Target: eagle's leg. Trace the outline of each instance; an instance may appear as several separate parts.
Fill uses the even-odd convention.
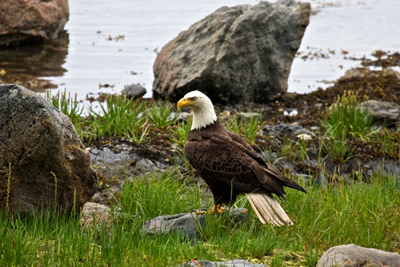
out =
[[[214,214],[222,214],[226,208],[222,207],[222,205],[220,204],[214,204],[212,208],[210,209],[208,208],[204,210],[197,210],[195,211],[196,215]]]
[[[223,208],[221,204],[217,204],[213,206],[211,210],[212,213],[215,214],[222,214],[226,208]]]

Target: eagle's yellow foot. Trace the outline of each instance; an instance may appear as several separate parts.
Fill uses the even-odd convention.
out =
[[[196,210],[195,213],[197,215],[205,215],[207,212],[207,210]]]
[[[202,215],[209,214],[211,213],[209,208],[204,207],[202,208],[194,211],[196,215]]]
[[[222,214],[226,208],[223,208],[221,204],[216,204],[218,205],[214,205],[211,210],[212,213],[215,214]]]
[[[203,208],[200,210],[195,210],[196,215],[216,214],[222,214],[226,208],[222,207],[221,203],[216,205],[214,205],[211,209],[209,208]]]

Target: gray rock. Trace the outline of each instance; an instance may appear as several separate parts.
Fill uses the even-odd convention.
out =
[[[116,196],[119,192],[123,190],[123,186],[125,183],[125,181],[121,181],[121,185],[120,187],[114,186],[100,191],[94,194],[90,200],[92,202],[94,202],[104,204],[108,204],[113,203],[115,202],[117,198]]]
[[[200,238],[200,234],[197,230],[198,226],[204,224],[205,219],[204,215],[198,215],[194,212],[190,213],[185,213],[177,214],[169,216],[159,216],[151,220],[145,222],[141,230],[142,233],[155,234],[165,234],[171,231],[181,233],[188,238]]]
[[[399,124],[400,118],[400,105],[399,107],[396,103],[374,100],[370,100],[362,103],[361,102],[361,106],[363,110],[367,110],[368,114],[373,117],[373,119],[374,123],[381,122],[379,123],[384,123],[389,126]]]
[[[265,265],[261,264],[254,264],[242,259],[238,259],[236,260],[232,260],[221,262],[213,262],[206,260],[201,260],[188,262],[178,266],[181,267],[196,267],[200,266],[198,264],[203,267],[266,267]]]
[[[184,213],[167,216],[159,216],[150,220],[145,222],[141,230],[142,233],[155,234],[165,234],[172,231],[172,232],[181,233],[186,238],[192,239],[193,238],[201,238],[200,234],[197,229],[204,226],[205,218],[206,215],[197,215],[195,211],[190,213]],[[230,212],[230,216],[234,219],[235,222],[243,222],[248,217],[247,209],[241,208],[232,208],[227,212]]]
[[[120,153],[116,153],[110,149],[106,147],[102,149],[93,148],[91,149],[90,150],[91,161],[96,164],[107,162],[108,163],[118,162],[122,162],[130,160],[131,158],[129,151],[121,151]]]
[[[305,129],[301,126],[300,125],[286,124],[279,124],[277,125],[266,125],[262,128],[264,133],[264,134],[272,136],[278,135],[289,136],[293,136],[302,134],[306,134],[311,136],[314,137],[315,135],[314,133]]]
[[[156,161],[152,161],[152,160],[146,158],[142,158],[137,162],[136,163],[135,167],[139,170],[137,171],[144,173],[142,172],[153,171],[158,170],[158,171],[167,169],[168,167],[167,165]]]
[[[395,177],[400,180],[399,174],[400,172],[400,168],[398,159],[394,159],[379,157],[377,157],[365,163],[362,165],[367,171],[367,175],[372,175],[373,173],[377,173],[382,174],[386,176]]]
[[[0,46],[7,46],[33,40],[52,40],[57,38],[59,33],[63,30],[64,26],[68,20],[69,16],[69,11],[68,0],[37,1],[25,0],[0,0]]]
[[[198,89],[208,95],[213,102],[229,103],[263,102],[268,101],[278,96],[287,90],[287,80],[293,59],[298,49],[306,27],[309,23],[310,9],[309,3],[286,6],[281,4],[271,4],[267,2],[261,2],[255,6],[245,5],[230,7],[222,7],[202,20],[192,25],[188,30],[181,32],[178,36],[163,47],[157,57],[153,67],[155,79],[153,85],[153,98],[167,98],[171,101],[177,101],[187,92]]]
[[[352,244],[342,245],[333,247],[328,250],[323,254],[318,262],[316,267],[344,267],[373,266],[400,266],[400,255],[375,249],[362,247]]]
[[[144,87],[134,84],[130,84],[132,85],[125,85],[123,91],[122,89],[121,93],[126,95],[129,98],[134,99],[139,98],[146,94],[146,90]]]
[[[188,112],[180,111],[182,112],[174,113],[176,112],[171,112],[169,119],[172,118],[176,118],[174,119],[180,122],[186,122],[193,116]]]
[[[0,207],[3,211],[8,203],[11,212],[15,212],[19,209],[22,215],[31,212],[38,212],[44,207],[53,207],[56,198],[57,207],[66,212],[71,211],[74,205],[78,212],[82,206],[95,193],[97,186],[96,173],[90,165],[90,157],[75,130],[69,118],[38,95],[22,86],[12,85],[0,85],[0,197]],[[9,165],[11,163],[10,186],[8,188]]]

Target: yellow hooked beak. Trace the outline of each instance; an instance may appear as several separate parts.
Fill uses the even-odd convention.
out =
[[[177,107],[179,111],[181,107],[190,106],[196,103],[185,98],[182,98],[182,99],[178,101],[177,106]]]

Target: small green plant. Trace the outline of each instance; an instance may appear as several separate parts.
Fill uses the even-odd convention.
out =
[[[50,173],[52,174],[54,178],[55,190],[54,188],[55,194],[54,201],[54,205],[57,206],[57,177],[55,173],[53,172]]]
[[[47,91],[47,93],[46,97],[48,101],[49,102],[56,108],[58,109],[66,115],[71,119],[71,121],[75,127],[78,125],[82,118],[81,116],[83,112],[84,108],[84,106],[80,105],[78,100],[77,99],[77,95],[76,93],[73,99],[68,91],[67,95],[66,88],[62,94],[59,90],[57,94],[53,96],[51,93],[51,91]]]
[[[271,261],[271,267],[277,267],[284,266],[284,258],[282,254],[276,253],[278,254],[273,255]]]
[[[145,102],[134,101],[129,99],[124,95],[120,96],[107,96],[105,105],[100,103],[101,112],[97,112],[91,108],[89,110],[90,114],[93,118],[93,121],[91,125],[95,130],[97,139],[99,139],[105,135],[116,138],[123,137],[131,138],[133,140],[138,140],[143,141],[142,133],[146,131],[145,124],[146,126],[146,118],[143,114],[146,106]]]
[[[399,131],[393,132],[385,128],[382,129],[382,130],[377,133],[376,132],[375,138],[378,143],[379,147],[379,149],[387,153],[391,154],[398,155],[400,160],[400,133]]]
[[[185,144],[187,140],[187,137],[190,131],[191,125],[191,121],[189,120],[186,122],[179,122],[171,128],[171,131],[172,135],[170,136],[170,140],[175,143],[177,144],[181,151],[182,153]]]
[[[281,149],[281,156],[285,157],[290,160],[294,161],[299,160],[303,161],[305,160],[309,161],[308,150],[308,143],[307,141],[303,139],[299,139],[298,141],[292,139],[286,138],[283,141],[283,145]]]
[[[241,133],[240,126],[239,122],[237,118],[233,116],[231,116],[225,123],[226,128],[227,130],[240,135]]]
[[[77,95],[76,93],[73,99],[68,91],[68,95],[65,89],[63,93],[59,91],[56,95],[51,95],[51,91],[47,91],[46,97],[47,101],[53,105],[56,108],[69,117],[77,132],[82,139],[85,135],[84,129],[85,120],[82,116],[84,110],[84,106],[80,104],[77,99]]]
[[[261,125],[260,126],[261,120],[261,116],[256,115],[251,117],[247,125],[245,125],[242,127],[242,131],[247,142],[254,146],[256,139],[256,138]]]
[[[342,97],[338,96],[337,100],[331,107],[326,109],[320,120],[321,126],[325,130],[326,146],[325,150],[332,160],[340,163],[344,162],[353,156],[352,154],[355,148],[351,147],[349,140],[355,139],[362,140],[367,140],[377,132],[371,130],[372,122],[372,118],[366,110],[361,109],[357,93],[345,91]]]
[[[350,137],[361,140],[366,140],[373,132],[371,129],[373,117],[369,116],[367,111],[361,108],[358,98],[358,94],[351,91],[347,92],[345,91],[341,97],[339,96],[334,104],[329,109],[328,107],[320,120],[321,125],[329,135],[334,139],[341,139]]]
[[[258,132],[261,126],[261,116],[257,115],[254,115],[249,118],[243,117],[238,118],[232,117],[225,123],[226,128],[230,131],[240,135],[244,137],[244,138],[249,144],[254,145],[258,134]]]
[[[148,115],[151,120],[152,120],[156,127],[160,129],[164,129],[168,127],[170,125],[175,122],[179,115],[178,113],[172,113],[171,111],[174,107],[175,106],[167,101],[163,102],[159,101],[157,103],[148,110]]]
[[[7,191],[6,200],[5,211],[8,212],[9,208],[10,191],[11,189],[10,190],[11,184],[10,185],[11,181],[11,162],[9,162],[9,167],[7,183]]]

